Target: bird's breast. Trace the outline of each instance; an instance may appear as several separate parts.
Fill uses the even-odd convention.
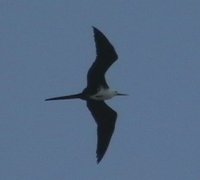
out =
[[[91,99],[96,100],[100,100],[101,101],[110,99],[114,96],[113,92],[108,89],[103,89],[99,90],[96,94],[90,96]]]

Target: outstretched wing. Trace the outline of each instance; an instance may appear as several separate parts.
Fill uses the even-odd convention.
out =
[[[87,89],[90,90],[98,89],[100,87],[98,86],[103,86],[104,88],[108,88],[108,86],[105,79],[105,73],[112,64],[116,61],[118,57],[116,52],[114,48],[109,41],[102,32],[100,32],[97,28],[93,27],[95,43],[96,47],[96,54],[97,54],[95,62],[93,63],[88,72],[87,77]]]
[[[88,100],[87,102],[87,106],[95,120],[97,124],[97,148],[96,152],[97,158],[97,163],[99,163],[103,157],[107,149],[111,139],[113,132],[114,132],[115,124],[117,117],[117,113],[112,109],[103,101]]]

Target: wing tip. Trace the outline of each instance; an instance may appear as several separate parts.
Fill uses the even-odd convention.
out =
[[[103,157],[104,156],[98,156],[97,154],[97,163],[98,165],[101,161]]]
[[[118,56],[116,52],[114,47],[108,39],[104,34],[104,33],[94,26],[92,26],[94,34],[95,41],[97,50],[97,55],[103,53],[101,52],[98,53],[99,50],[100,52],[100,48],[104,48],[104,51],[108,51],[109,57],[107,57],[113,60],[113,62],[117,60],[118,58]]]
[[[99,29],[94,26],[92,26],[94,34],[98,32],[101,33],[102,33]]]

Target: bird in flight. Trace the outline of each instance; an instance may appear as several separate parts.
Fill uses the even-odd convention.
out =
[[[98,28],[93,27],[95,44],[96,46],[96,58],[94,62],[90,68],[87,74],[87,87],[80,93],[71,95],[55,97],[46,99],[46,101],[56,100],[77,99],[81,99],[86,101],[87,106],[93,117],[97,125],[97,147],[96,151],[97,163],[101,161],[108,147],[113,133],[115,128],[115,123],[117,118],[117,114],[112,108],[107,105],[104,101],[110,99],[115,96],[125,96],[126,94],[119,93],[115,90],[111,90],[108,85],[105,78],[105,74],[109,67],[119,58],[113,46],[112,45],[102,32],[97,29]]]

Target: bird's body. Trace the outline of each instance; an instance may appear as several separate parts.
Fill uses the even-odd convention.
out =
[[[108,88],[107,89],[101,88],[99,88],[99,91],[95,94],[90,96],[90,99],[100,101],[106,100],[110,99],[116,95],[117,95],[117,92],[112,90]]]
[[[93,27],[97,55],[96,59],[90,68],[87,75],[87,86],[81,93],[65,96],[56,97],[52,98],[46,99],[46,101],[53,100],[79,99],[87,101],[87,106],[95,120],[97,124],[97,138],[98,136],[97,145],[97,162],[99,163],[103,157],[107,149],[114,130],[115,124],[117,117],[117,113],[104,102],[104,100],[108,100],[115,96],[120,95],[127,95],[125,94],[121,94],[116,91],[111,90],[108,85],[105,79],[105,74],[109,67],[116,61],[118,57],[116,52],[115,52],[114,48],[105,36],[97,28]]]

